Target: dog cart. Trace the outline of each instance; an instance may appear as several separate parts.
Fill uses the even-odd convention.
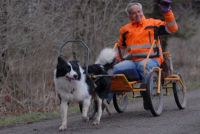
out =
[[[140,92],[146,92],[146,96],[145,96],[149,106],[148,105],[149,109],[153,115],[154,116],[158,116],[162,113],[163,107],[163,95],[165,90],[167,95],[171,88],[171,91],[172,89],[174,95],[175,101],[179,109],[184,109],[186,106],[186,87],[182,78],[181,74],[177,74],[173,69],[171,54],[168,52],[163,52],[164,61],[160,67],[154,67],[147,78],[147,83],[143,83],[140,81],[129,81],[124,74],[119,74],[113,75],[112,80],[112,92],[116,94],[114,96],[113,99],[115,108],[119,113],[123,112],[124,105],[120,109],[118,102],[118,96],[122,95],[125,96],[127,92],[131,92],[135,93]],[[157,36],[153,42],[150,49],[148,54],[146,55],[137,55],[137,57],[144,58],[146,58],[145,61],[143,68],[144,70],[144,74],[145,76],[146,69],[146,65],[149,58],[153,58],[159,56],[159,49],[157,44],[159,43],[158,36]],[[134,55],[130,55],[132,56],[127,56],[124,58],[125,60],[130,59],[134,57]],[[115,48],[118,48],[119,54],[122,57],[120,50],[118,47],[118,44],[115,44]],[[151,52],[156,50],[158,50],[156,55],[152,55]]]
[[[128,81],[125,75],[123,74],[118,74],[113,76],[112,79],[112,90],[115,94],[113,100],[117,100],[118,96],[122,95],[126,96],[126,93],[129,92],[137,93],[138,92],[146,92],[147,94],[146,98],[147,97],[149,108],[151,112],[154,116],[158,116],[162,113],[163,107],[163,95],[164,91],[166,91],[166,95],[168,95],[169,89],[173,90],[175,101],[179,109],[184,109],[186,106],[186,89],[182,76],[179,74],[174,73],[172,64],[170,54],[169,52],[164,52],[163,55],[165,60],[163,64],[159,67],[154,67],[150,73],[146,84],[143,83],[139,81]],[[114,103],[115,109],[116,107],[117,112],[123,112],[123,108],[117,107],[121,105],[116,105],[115,103],[118,103],[118,101],[114,101]],[[150,55],[150,51],[146,58],[146,62],[151,56]],[[144,70],[145,68],[146,63],[144,65]],[[153,49],[153,44],[152,47]]]
[[[173,69],[173,67],[170,53],[168,52],[163,52],[164,60],[163,64],[159,67],[155,67],[152,69],[150,73],[146,84],[138,80],[139,81],[129,81],[125,75],[123,74],[115,74],[111,76],[109,75],[101,75],[91,76],[94,80],[99,77],[111,77],[111,89],[114,95],[113,96],[113,104],[117,112],[120,113],[124,112],[128,104],[128,92],[138,93],[142,92],[146,92],[147,95],[145,96],[148,101],[149,109],[151,112],[153,116],[158,116],[162,113],[163,109],[163,97],[164,91],[165,91],[167,95],[170,90],[172,90],[177,106],[180,109],[184,109],[186,106],[186,87],[182,77],[181,74],[177,74]],[[87,72],[87,68],[89,61],[89,49],[88,47],[83,41],[79,40],[73,40],[71,41],[66,41],[61,47],[60,52],[62,52],[62,48],[68,43],[77,43],[82,45],[87,49],[85,58],[86,74]],[[157,45],[156,45],[159,41],[155,39],[152,44],[148,54],[146,55],[140,55],[140,57],[145,58],[146,58],[145,62],[146,61],[150,58],[156,57],[158,55],[151,55],[151,53]],[[97,111],[97,105],[94,99],[92,101],[92,106],[89,111],[89,116],[92,118],[95,114]],[[127,57],[123,58],[123,59],[127,60],[131,58],[127,56]],[[146,62],[144,65],[144,73],[146,72],[145,70],[146,66]],[[115,44],[115,50],[118,46],[118,44]],[[82,112],[82,107],[80,104],[80,109]],[[118,49],[121,56],[122,57],[120,50],[121,49]]]

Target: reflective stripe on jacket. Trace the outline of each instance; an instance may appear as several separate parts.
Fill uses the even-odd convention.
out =
[[[137,55],[144,54],[148,54],[150,48],[153,42],[155,34],[153,28],[145,28],[148,27],[159,27],[164,26],[167,33],[172,33],[177,31],[178,29],[178,27],[176,23],[175,18],[172,11],[170,11],[164,14],[165,21],[162,21],[158,19],[154,19],[150,18],[151,19],[145,19],[147,18],[143,17],[140,23],[133,23],[131,22],[121,27],[120,32],[120,36],[118,44],[123,48],[126,44],[126,46],[128,53],[129,54],[133,54]],[[160,44],[158,44],[159,52],[161,54],[159,57],[155,58],[161,63],[163,62],[162,49],[160,46]],[[135,61],[139,61],[145,58],[134,58],[131,60]],[[158,42],[160,42],[159,39]]]

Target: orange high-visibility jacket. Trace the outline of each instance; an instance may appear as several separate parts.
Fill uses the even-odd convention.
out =
[[[145,19],[147,18],[143,17],[140,23],[135,23],[131,22],[125,25],[120,28],[120,36],[118,44],[119,44],[120,48],[124,48],[124,43],[127,50],[128,50],[128,54],[140,55],[141,54],[148,54],[149,51],[154,39],[154,31],[156,31],[152,28],[146,28],[149,27],[162,27],[166,33],[172,33],[177,31],[178,29],[177,23],[176,23],[174,15],[172,11],[170,11],[164,14],[165,21],[162,21],[158,19],[154,19],[150,18],[151,19]],[[160,64],[163,62],[162,48],[161,47],[159,43],[158,45],[160,56],[156,58]],[[131,60],[135,61],[139,61],[145,58],[134,58]]]

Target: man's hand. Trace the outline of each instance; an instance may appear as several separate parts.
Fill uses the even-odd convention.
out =
[[[162,12],[165,13],[169,12],[171,8],[170,4],[172,3],[172,0],[160,0],[159,5],[161,9]]]

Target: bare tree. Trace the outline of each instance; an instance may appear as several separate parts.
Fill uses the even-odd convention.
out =
[[[93,63],[100,50],[105,47],[113,47],[114,43],[117,42],[119,34],[119,28],[129,21],[124,11],[127,4],[130,0],[50,0],[28,0],[1,0],[0,5],[1,20],[0,23],[0,83],[0,115],[10,112],[14,112],[19,113],[37,111],[50,111],[56,108],[58,102],[53,83],[53,71],[55,67],[59,49],[64,40],[76,39],[80,39],[87,43],[91,51],[90,63]],[[193,21],[193,13],[190,7],[174,3],[175,13],[181,28],[180,30],[182,34],[186,37],[193,35],[195,33],[196,25]],[[157,8],[154,8],[155,4],[154,0],[137,0],[144,5],[144,11],[147,16],[158,16],[152,11],[157,11]],[[68,45],[70,46],[63,52],[70,56],[72,52],[76,52],[78,58],[82,61],[83,50],[77,46]],[[191,23],[191,27],[188,28],[187,23]],[[180,14],[184,11],[184,15]]]

